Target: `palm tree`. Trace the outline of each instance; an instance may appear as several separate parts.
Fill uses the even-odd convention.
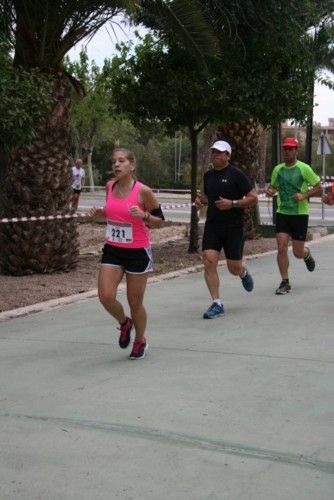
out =
[[[113,22],[121,10],[129,14],[140,7],[140,1],[126,0],[98,2],[90,0],[0,0],[0,20],[6,37],[12,44],[14,52],[13,65],[29,71],[35,68],[41,70],[52,85],[52,105],[36,132],[35,140],[26,146],[12,149],[6,157],[5,175],[0,187],[3,203],[2,211],[5,218],[39,216],[54,214],[65,214],[69,208],[71,173],[70,162],[67,155],[69,143],[69,112],[71,104],[71,89],[73,85],[79,90],[77,83],[63,68],[64,55],[77,43],[92,36],[107,22]],[[1,244],[0,263],[2,272],[15,275],[69,270],[76,265],[78,257],[78,242],[76,224],[72,218],[45,222],[41,220],[16,223],[0,224],[0,238]],[[162,0],[155,2],[155,6],[163,11],[169,20],[192,48],[200,54],[206,43],[207,51],[212,51],[212,38],[207,28],[203,30],[203,17],[195,1],[185,0],[181,11],[181,0],[166,2]]]

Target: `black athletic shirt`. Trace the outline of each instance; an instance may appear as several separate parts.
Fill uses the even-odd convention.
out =
[[[221,197],[233,200],[240,200],[249,192],[253,189],[252,183],[244,172],[239,168],[229,163],[226,167],[220,170],[211,169],[204,174],[204,192],[208,199],[207,222],[223,222],[229,225],[243,225],[243,214],[244,210],[240,208],[233,208],[229,210],[220,210],[216,207],[214,202]]]

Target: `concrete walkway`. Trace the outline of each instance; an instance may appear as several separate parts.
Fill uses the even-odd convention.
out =
[[[249,294],[243,290],[239,279],[228,275],[225,265],[221,267],[225,316],[215,320],[202,320],[202,312],[211,304],[201,272],[150,284],[145,297],[149,315],[148,337],[151,349],[143,361],[128,361],[128,352],[118,349],[116,325],[93,298],[0,323],[0,499],[133,500],[334,500],[334,238],[330,236],[313,243],[312,252],[317,262],[315,273],[308,273],[303,263],[291,258],[292,294],[278,297],[273,292],[280,282],[274,254],[249,259],[248,266],[254,277],[256,289]]]

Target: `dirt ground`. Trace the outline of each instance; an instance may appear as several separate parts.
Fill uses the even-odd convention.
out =
[[[0,275],[0,312],[30,305],[49,300],[89,291],[96,288],[100,257],[105,235],[105,226],[101,224],[79,223],[80,256],[77,268],[67,273],[43,274],[17,277]],[[176,270],[194,266],[202,263],[200,253],[188,254],[188,236],[189,226],[184,224],[166,226],[161,229],[151,231],[154,262],[154,275],[164,274]],[[274,238],[260,238],[252,241],[246,241],[244,255],[251,255],[265,252],[277,248]]]

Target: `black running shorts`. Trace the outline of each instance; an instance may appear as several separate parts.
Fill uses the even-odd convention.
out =
[[[104,245],[101,261],[101,264],[122,268],[126,272],[130,274],[143,274],[153,271],[153,260],[151,247],[134,249],[130,248],[122,248],[107,244]]]
[[[233,260],[242,260],[244,244],[244,233],[243,226],[227,226],[217,222],[207,222],[205,224],[204,233],[202,243],[202,250],[215,250],[219,252],[223,249],[225,254],[226,259]]]
[[[293,240],[302,241],[306,240],[308,225],[309,215],[289,215],[283,214],[276,212],[276,233],[286,233],[290,235]]]

